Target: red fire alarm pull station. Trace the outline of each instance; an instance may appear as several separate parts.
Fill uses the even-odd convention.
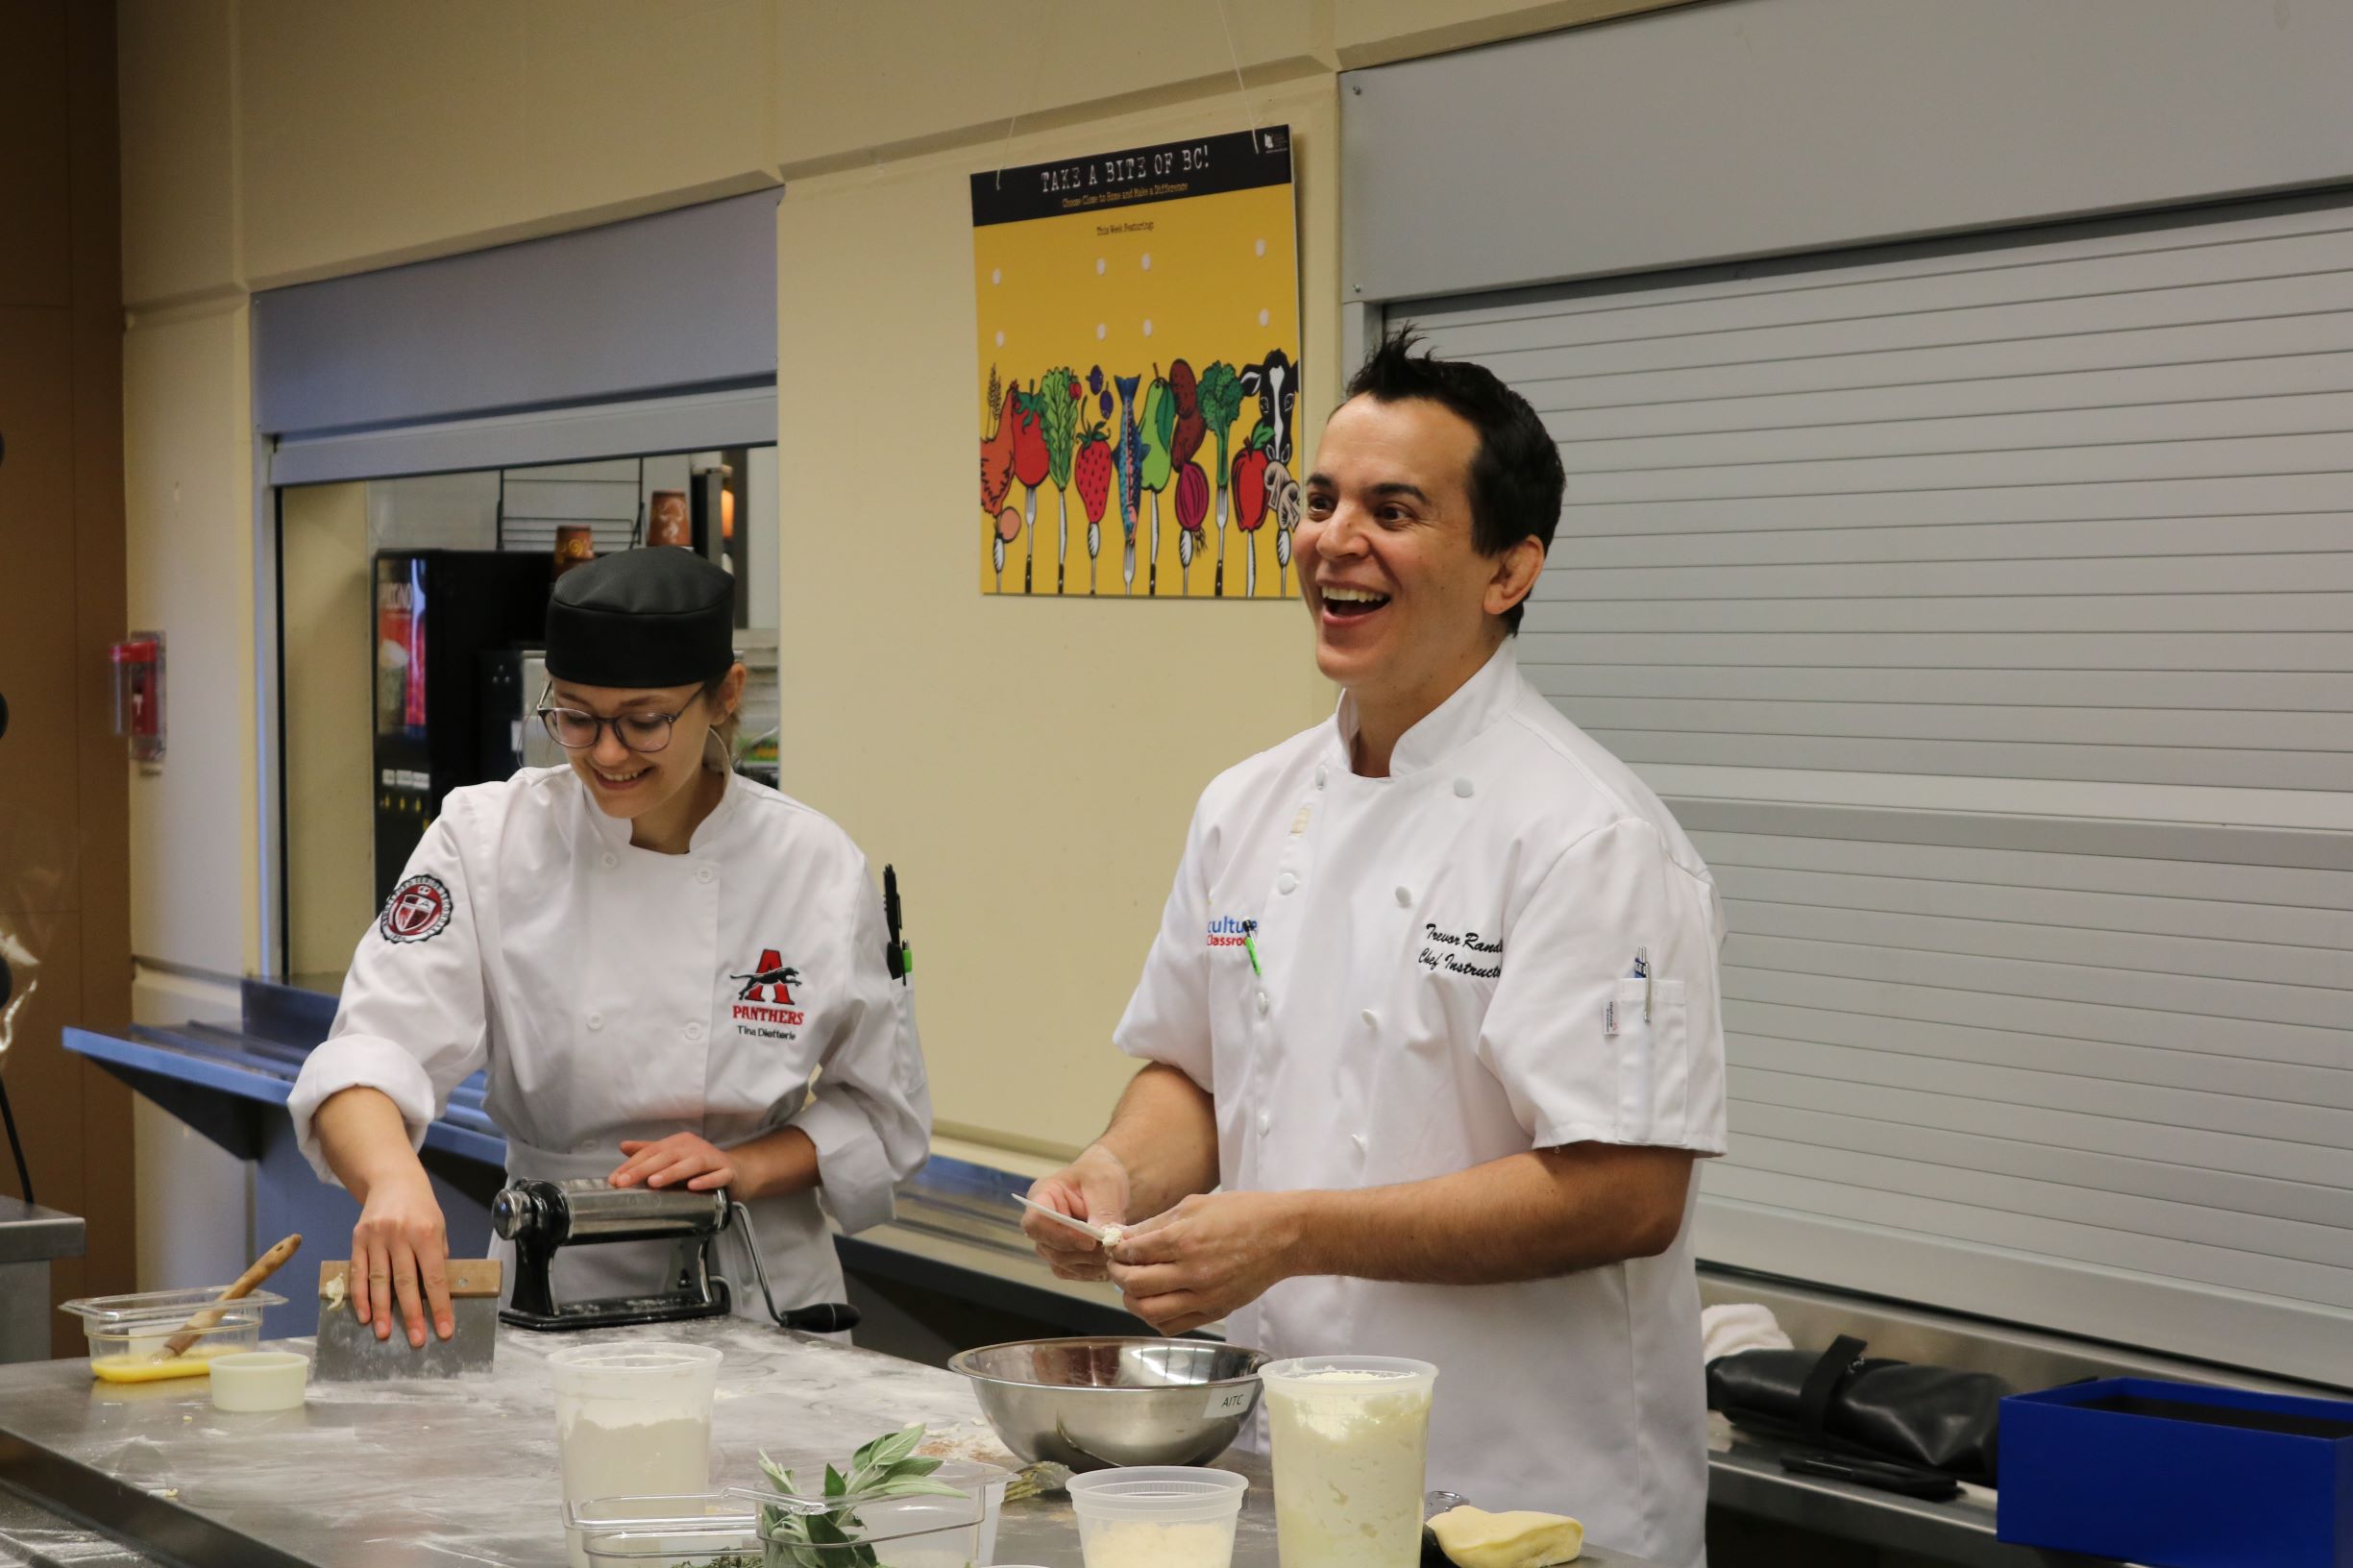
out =
[[[132,760],[152,766],[160,762],[165,744],[163,635],[159,632],[135,632],[130,639],[111,645],[110,654],[113,677],[113,732],[128,739]]]

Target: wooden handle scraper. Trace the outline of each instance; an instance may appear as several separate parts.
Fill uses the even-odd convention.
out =
[[[360,1324],[350,1290],[348,1261],[325,1261],[320,1267],[316,1377],[321,1382],[353,1382],[413,1378],[443,1378],[488,1372],[493,1367],[503,1266],[496,1260],[452,1259],[447,1265],[453,1334],[445,1341],[429,1328],[424,1347],[411,1347],[404,1317],[396,1304],[391,1334],[380,1341],[374,1324]]]

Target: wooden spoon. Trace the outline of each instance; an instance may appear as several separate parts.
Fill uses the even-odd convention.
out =
[[[299,1233],[286,1237],[264,1253],[212,1305],[197,1312],[154,1354],[153,1360],[165,1361],[179,1358],[206,1332],[220,1321],[227,1304],[245,1297],[295,1255],[303,1239]]]

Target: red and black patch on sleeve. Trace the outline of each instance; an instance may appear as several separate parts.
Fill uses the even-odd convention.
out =
[[[454,904],[447,885],[435,875],[424,873],[406,878],[394,889],[379,920],[379,931],[387,942],[398,943],[424,942],[441,934],[450,925]]]

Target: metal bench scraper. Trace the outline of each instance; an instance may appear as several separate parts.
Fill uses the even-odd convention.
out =
[[[315,1375],[322,1382],[358,1382],[411,1378],[447,1378],[492,1370],[503,1273],[499,1260],[451,1260],[447,1265],[454,1334],[445,1341],[429,1330],[424,1347],[412,1347],[396,1306],[393,1333],[380,1341],[373,1324],[360,1324],[349,1289],[347,1261],[324,1262],[320,1270],[320,1311]]]

